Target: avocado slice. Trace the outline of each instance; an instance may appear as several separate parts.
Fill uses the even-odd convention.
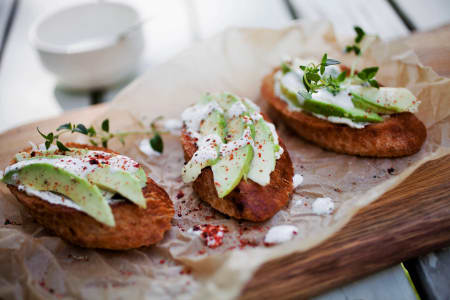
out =
[[[66,196],[79,205],[84,212],[99,222],[111,227],[115,226],[114,216],[110,207],[97,186],[91,184],[86,180],[63,169],[54,166],[48,163],[33,163],[25,166],[17,170],[12,170],[5,175],[2,181],[8,184],[16,184],[14,177],[19,176],[20,184],[40,190],[56,192]]]
[[[247,116],[234,117],[228,121],[227,132],[227,140],[228,142],[225,147],[232,150],[221,152],[222,156],[218,162],[211,167],[213,173],[215,186],[219,197],[222,198],[229,194],[239,183],[243,177],[246,178],[248,172],[253,158],[253,148],[251,144],[240,145],[244,140],[240,139],[245,135],[254,136],[254,126],[252,122],[248,122],[249,118],[247,114]],[[237,149],[232,149],[235,145]]]
[[[16,161],[19,162],[25,160],[30,160],[40,158],[46,158],[50,159],[59,158],[63,158],[66,156],[62,155],[58,155],[52,154],[46,155],[38,154],[35,156],[31,157],[29,152],[20,152],[19,154],[18,152],[15,156]]]
[[[265,120],[261,118],[256,122],[255,126],[255,130],[254,145],[255,151],[253,159],[251,163],[250,168],[248,174],[248,178],[261,185],[264,186],[270,183],[270,174],[274,171],[276,163],[276,159],[275,152],[277,150],[275,146],[272,133],[270,129]]]
[[[353,121],[358,122],[367,122],[374,123],[383,121],[383,118],[378,115],[377,113],[367,112],[358,108],[344,108],[332,104],[319,101],[312,99],[305,99],[302,108],[309,112],[318,114],[326,116],[334,116],[338,117],[347,118]]]
[[[298,99],[297,94],[297,93],[291,90],[284,85],[280,82],[280,91],[293,105],[297,107],[301,107],[301,105]]]
[[[138,178],[132,175],[128,172],[121,170],[112,170],[108,165],[102,165],[104,166],[95,169],[87,175],[88,181],[107,191],[114,192],[119,194],[141,207],[146,209],[146,200],[143,194],[142,189],[142,185]]]
[[[228,111],[232,105],[236,103],[237,102],[241,101],[238,97],[230,93],[223,93],[218,96],[216,96],[216,99],[215,99],[220,106],[226,111]]]
[[[386,114],[390,114],[407,111],[410,112],[417,112],[420,103],[412,93],[407,88],[381,87],[379,89],[372,87],[367,87],[358,86],[352,87],[351,92],[353,97],[352,100],[355,106],[364,110],[372,110],[370,111]]]
[[[223,114],[217,110],[213,110],[201,124],[200,127],[200,132],[203,138],[197,142],[199,148],[189,162],[183,167],[182,176],[183,181],[187,183],[195,180],[200,174],[202,169],[208,166],[215,164],[219,158],[219,147],[225,139],[226,133],[226,122]],[[204,146],[207,147],[206,151],[216,151],[215,159],[202,160],[196,159],[197,156],[203,154],[199,153],[205,151]],[[214,140],[218,139],[218,141]]]

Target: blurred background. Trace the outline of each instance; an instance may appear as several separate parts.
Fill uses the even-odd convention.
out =
[[[30,121],[49,117],[68,110],[111,100],[117,92],[138,74],[154,65],[163,63],[192,44],[212,36],[231,26],[242,26],[275,28],[284,26],[296,20],[311,19],[329,19],[334,25],[339,36],[353,35],[353,25],[357,24],[370,33],[376,33],[387,40],[405,37],[415,31],[427,31],[450,23],[450,0],[376,0],[372,1],[358,0],[349,0],[345,1],[333,0],[310,1],[304,0],[223,0],[134,0],[121,2],[136,9],[142,19],[151,18],[141,28],[145,44],[136,72],[112,86],[90,90],[78,91],[62,87],[54,76],[41,63],[36,51],[30,41],[30,30],[37,21],[50,12],[89,2],[77,0],[0,0],[0,132]],[[82,17],[79,26],[84,26]]]
[[[404,39],[412,34],[434,30],[442,31],[442,47],[437,54],[435,49],[428,49],[422,38],[420,45],[414,45],[420,57],[439,55],[447,60],[443,63],[449,64],[450,42],[450,0],[309,0],[129,0],[114,1],[130,7],[140,15],[124,26],[124,30],[142,19],[146,21],[132,33],[139,38],[134,45],[136,64],[115,82],[93,87],[75,88],[70,83],[62,84],[60,78],[48,70],[78,72],[82,63],[87,63],[76,54],[63,61],[59,52],[45,43],[36,43],[36,24],[43,24],[53,12],[93,3],[110,3],[109,1],[51,0],[0,0],[0,133],[17,126],[33,121],[51,117],[66,111],[109,101],[125,86],[140,74],[151,67],[165,62],[185,49],[222,31],[229,26],[279,28],[298,21],[325,20],[332,22],[339,37],[353,37],[353,25],[359,25],[369,33],[376,33],[384,40]],[[416,299],[417,295],[401,264],[336,290],[318,298],[325,299]],[[450,250],[445,250],[406,263],[420,295],[426,299],[450,299]],[[75,27],[85,32],[94,32],[101,26],[105,30],[120,26],[118,16],[100,13],[91,15],[82,14],[74,19]],[[87,76],[122,59],[117,56],[108,56],[102,52],[89,58]],[[65,41],[70,40],[72,32],[57,24],[50,24],[45,35],[51,35]],[[449,76],[440,65],[431,66],[441,75]],[[95,22],[96,17],[103,18],[103,22]],[[69,21],[69,17],[63,17],[61,22]]]

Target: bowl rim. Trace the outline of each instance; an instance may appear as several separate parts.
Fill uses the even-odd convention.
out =
[[[38,36],[38,30],[42,23],[51,18],[59,14],[81,7],[98,5],[117,6],[127,9],[132,12],[133,12],[136,18],[136,22],[140,20],[141,16],[135,7],[127,3],[115,1],[93,1],[87,0],[78,3],[57,8],[43,14],[34,21],[28,33],[28,40],[33,47],[39,51],[55,54],[79,54],[93,52],[114,46],[118,43],[106,44],[91,48],[68,51],[69,46],[63,46],[44,41]]]

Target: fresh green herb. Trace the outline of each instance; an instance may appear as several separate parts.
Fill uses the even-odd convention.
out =
[[[66,147],[63,143],[58,140],[57,139],[56,144],[59,150],[64,152],[66,151],[70,151],[70,149]]]
[[[354,51],[357,56],[361,55],[361,51],[360,44],[364,38],[366,34],[362,28],[358,26],[354,26],[354,29],[356,33],[356,36],[354,40],[354,44],[352,45],[347,45],[345,49],[346,52],[349,53],[353,51]]]
[[[90,137],[89,141],[92,145],[97,146],[100,144],[106,148],[110,139],[118,138],[121,143],[125,145],[125,137],[134,134],[140,134],[153,135],[149,142],[154,150],[161,153],[163,150],[163,142],[160,131],[157,130],[156,122],[163,118],[159,115],[150,125],[150,131],[144,131],[120,132],[110,133],[109,119],[105,119],[101,124],[101,131],[97,132],[93,126],[87,127],[82,124],[76,124],[68,123],[60,125],[56,130],[57,134],[51,132],[47,134],[42,133],[38,127],[37,129],[38,133],[45,139],[45,148],[48,150],[55,140],[57,148],[61,151],[70,151],[70,149],[63,144],[59,139],[61,135],[68,133],[79,133]]]
[[[101,126],[102,130],[106,132],[109,132],[109,119],[105,119],[102,123]]]
[[[154,150],[160,153],[164,152],[163,151],[163,141],[159,133],[155,133],[155,135],[150,140],[150,144],[153,149]]]
[[[291,71],[291,69],[284,61],[281,65],[281,70],[283,74],[283,75]]]
[[[343,76],[341,74],[336,78],[330,75],[328,77],[324,76],[326,66],[341,64],[336,60],[328,58],[327,53],[325,53],[322,58],[320,64],[316,64],[312,63],[305,66],[303,65],[299,67],[304,73],[303,78],[303,82],[307,92],[309,93],[309,95],[303,94],[305,95],[299,94],[306,99],[311,98],[311,94],[315,93],[321,88],[326,88],[335,95],[340,91],[340,83],[345,80],[345,72]]]
[[[360,78],[363,82],[367,82],[369,84],[373,87],[379,88],[379,84],[378,83],[374,78],[376,74],[378,71],[379,67],[368,67],[370,68],[366,68],[357,73],[358,78]]]
[[[364,37],[366,35],[364,31],[361,27],[357,26],[354,26],[354,29],[357,35],[355,39],[355,43],[360,43]]]

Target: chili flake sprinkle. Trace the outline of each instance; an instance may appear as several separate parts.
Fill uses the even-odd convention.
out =
[[[192,229],[192,233],[196,234],[203,238],[205,242],[205,245],[213,249],[219,247],[223,242],[224,233],[228,233],[228,229],[226,226],[218,225],[206,224],[202,224],[204,225],[195,225]]]

